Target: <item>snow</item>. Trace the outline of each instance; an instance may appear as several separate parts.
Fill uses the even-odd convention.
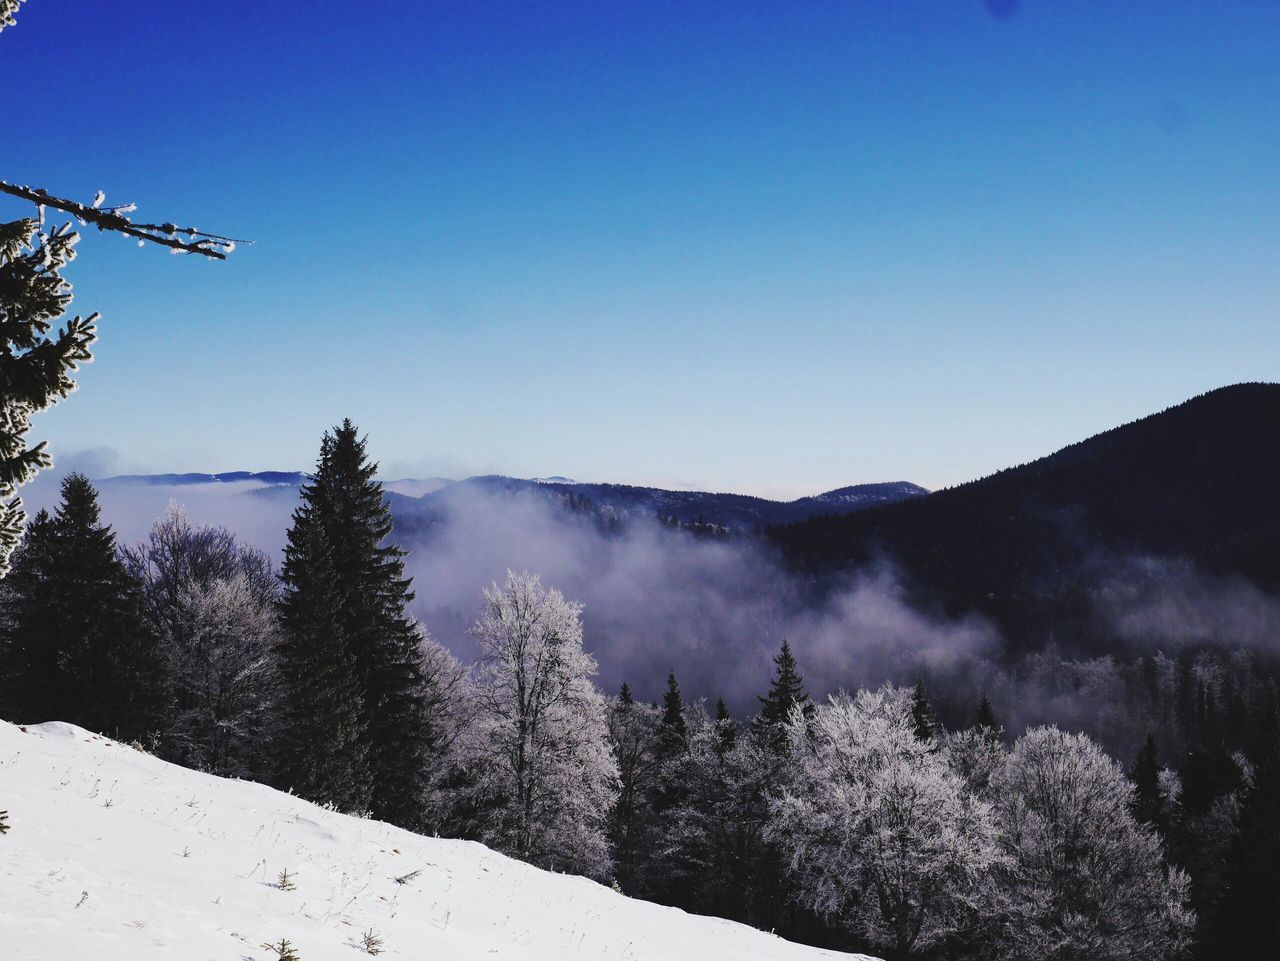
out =
[[[187,770],[59,721],[21,728],[0,721],[0,810],[8,809],[10,831],[0,836],[0,943],[5,961],[89,958],[99,961],[214,961],[270,961],[276,956],[263,945],[288,938],[303,961],[352,961],[361,956],[361,933],[371,929],[383,940],[382,958],[438,961],[604,959],[615,961],[811,961],[860,957],[802,947],[748,927],[627,898],[584,878],[549,873],[504,857],[476,843],[423,837],[374,821],[334,813],[264,786]],[[276,885],[282,870],[291,873],[292,891]]]

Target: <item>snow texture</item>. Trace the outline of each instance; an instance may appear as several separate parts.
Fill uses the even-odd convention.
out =
[[[266,942],[290,941],[303,961],[353,961],[363,954],[362,935],[371,929],[383,942],[380,958],[440,961],[602,959],[613,961],[806,961],[860,957],[798,946],[742,925],[629,899],[587,879],[546,872],[504,857],[476,843],[422,837],[381,823],[338,814],[258,784],[186,770],[63,722],[20,728],[0,721],[0,809],[8,809],[11,830],[0,838],[0,950],[6,961],[91,958],[97,961],[206,961],[274,961]]]

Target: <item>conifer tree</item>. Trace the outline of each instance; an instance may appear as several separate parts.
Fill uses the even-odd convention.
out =
[[[609,713],[610,740],[618,766],[619,790],[610,830],[610,840],[614,855],[615,879],[626,894],[636,893],[638,867],[652,852],[652,813],[651,806],[653,781],[658,772],[657,749],[661,728],[660,713],[656,705],[637,703],[628,685],[624,683]]]
[[[16,489],[33,478],[37,471],[52,464],[43,442],[28,447],[27,437],[32,417],[75,390],[73,375],[80,364],[91,360],[90,348],[96,337],[94,325],[97,316],[71,318],[57,334],[50,334],[72,299],[71,286],[61,276],[62,269],[74,258],[77,235],[65,227],[39,234],[36,220],[25,219],[0,225],[0,578],[9,570],[9,558],[21,538],[25,517]]]
[[[325,534],[308,507],[300,507],[294,515],[281,576],[285,589],[281,602],[282,639],[280,669],[284,687],[281,783],[303,797],[347,811],[368,810],[371,790],[362,725],[361,695],[345,635],[339,622],[339,593]]]
[[[773,659],[775,670],[767,696],[760,697],[761,708],[753,726],[756,733],[765,735],[775,747],[780,748],[783,740],[783,729],[793,709],[798,706],[807,718],[812,717],[815,707],[806,690],[788,640],[784,638],[779,652]]]
[[[931,705],[928,700],[924,681],[921,676],[917,681],[912,696],[912,707],[911,712],[913,727],[917,738],[922,741],[932,741],[938,732],[938,725]]]
[[[160,668],[154,637],[142,617],[138,588],[120,560],[111,528],[101,523],[96,491],[84,474],[69,474],[61,484],[61,502],[53,518],[42,512],[31,524],[31,543],[24,548],[10,586],[8,655],[15,670],[17,713],[24,720],[65,720],[123,739],[141,738],[154,724],[158,703]]]
[[[680,781],[679,763],[688,749],[688,729],[683,698],[676,675],[672,669],[667,680],[667,689],[663,696],[661,717],[656,748],[656,761],[658,769],[653,799],[653,810],[660,815],[678,805],[683,798],[683,792]]]
[[[365,441],[349,418],[323,437],[317,471],[302,491],[302,501],[325,534],[339,596],[336,616],[351,656],[361,696],[361,727],[368,751],[373,816],[406,827],[420,826],[423,796],[437,739],[427,706],[421,630],[406,611],[414,596],[404,572],[404,551],[387,542],[393,523],[380,483],[375,480],[377,465],[367,458]]]
[[[1136,759],[1131,775],[1135,788],[1132,807],[1135,818],[1141,822],[1155,825],[1159,824],[1162,807],[1159,778],[1160,772],[1157,757],[1157,745],[1154,735],[1149,734]]]
[[[721,760],[733,749],[737,741],[737,727],[722,697],[717,699],[714,721],[717,733],[717,753]]]
[[[663,710],[661,726],[660,750],[664,760],[676,756],[687,747],[687,728],[683,698],[676,675],[672,669],[667,680],[667,690],[663,696]]]
[[[1257,767],[1254,784],[1245,791],[1240,809],[1238,830],[1227,861],[1227,890],[1212,932],[1210,950],[1224,961],[1246,961],[1271,956],[1280,942],[1280,875],[1280,728],[1272,719],[1270,743]]]
[[[991,702],[987,693],[983,691],[976,713],[976,726],[982,731],[994,736],[998,736],[1001,729],[999,725]]]

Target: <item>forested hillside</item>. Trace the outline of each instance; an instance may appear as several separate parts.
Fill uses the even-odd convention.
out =
[[[888,559],[905,575],[916,603],[938,606],[953,616],[976,610],[1000,624],[1014,649],[1034,648],[1051,639],[1082,652],[1105,651],[1115,643],[1109,611],[1099,602],[1124,591],[1150,595],[1184,588],[1177,575],[1189,565],[1201,574],[1241,576],[1266,590],[1280,589],[1280,384],[1244,384],[1216,390],[1154,415],[1085,440],[1039,460],[932,495],[840,517],[824,516],[773,529],[770,535],[792,564],[822,584],[834,583],[840,573],[875,560]]]

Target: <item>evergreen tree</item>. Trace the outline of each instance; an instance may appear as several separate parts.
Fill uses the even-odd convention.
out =
[[[667,690],[663,696],[656,752],[657,774],[655,781],[652,805],[655,812],[660,815],[678,805],[684,799],[680,773],[680,763],[688,749],[688,728],[683,698],[676,675],[672,669],[667,680]]]
[[[294,515],[281,576],[285,589],[281,602],[282,639],[280,672],[283,680],[283,734],[280,778],[283,785],[303,797],[347,811],[367,810],[371,802],[366,748],[363,737],[361,696],[345,635],[339,621],[340,595],[325,534],[308,507],[300,507]]]
[[[42,512],[31,525],[31,543],[23,551],[10,585],[8,649],[15,673],[16,714],[26,720],[64,720],[123,739],[140,738],[155,725],[161,672],[154,636],[142,617],[138,587],[117,555],[114,532],[101,522],[97,493],[84,474],[69,474],[61,484],[61,502],[53,518]]]
[[[96,338],[94,314],[86,319],[74,316],[55,336],[49,333],[71,302],[71,286],[61,276],[62,269],[73,259],[78,236],[67,227],[37,234],[38,222],[28,219],[0,224],[0,578],[8,572],[10,556],[21,538],[25,516],[15,490],[51,463],[43,442],[28,447],[27,437],[32,417],[76,389],[72,376],[80,364],[91,360],[90,348]]]
[[[663,710],[661,722],[660,752],[664,761],[673,757],[684,751],[687,746],[687,728],[683,698],[676,675],[672,669],[667,680],[667,690],[663,697]]]
[[[1227,889],[1207,947],[1222,961],[1245,961],[1272,956],[1280,939],[1280,842],[1280,726],[1273,724],[1267,752],[1258,765],[1253,785],[1244,792],[1239,815],[1238,832],[1227,861]]]
[[[1141,822],[1158,826],[1161,819],[1162,803],[1159,779],[1160,771],[1157,758],[1157,745],[1153,734],[1149,734],[1137,757],[1130,776],[1135,786],[1132,807],[1135,818]]]
[[[976,714],[976,726],[982,731],[994,736],[998,736],[1001,730],[988,694],[984,691],[981,697]]]
[[[609,713],[610,740],[618,766],[619,791],[610,828],[610,840],[614,855],[615,879],[625,894],[638,894],[638,869],[652,853],[652,788],[658,769],[657,750],[661,726],[660,711],[655,705],[637,703],[628,685],[624,683]]]
[[[721,760],[734,748],[737,742],[737,727],[723,699],[717,699],[714,721],[717,734],[717,752]]]
[[[404,572],[404,551],[386,541],[393,523],[380,483],[375,480],[377,465],[367,459],[366,442],[349,419],[323,437],[317,471],[301,492],[303,507],[312,513],[327,542],[338,592],[337,620],[351,657],[360,692],[361,728],[367,746],[373,816],[406,827],[420,826],[423,796],[437,742],[428,706],[420,629],[406,611],[414,596]]]
[[[788,640],[784,638],[779,652],[773,659],[775,670],[767,695],[759,698],[761,709],[753,723],[753,729],[757,735],[764,735],[773,746],[780,749],[784,740],[784,726],[787,722],[793,709],[798,706],[807,718],[813,717],[815,707],[806,690]]]
[[[913,691],[911,712],[913,727],[916,737],[922,741],[932,741],[938,733],[938,725],[931,705],[928,700],[924,681],[921,676],[917,681]]]

